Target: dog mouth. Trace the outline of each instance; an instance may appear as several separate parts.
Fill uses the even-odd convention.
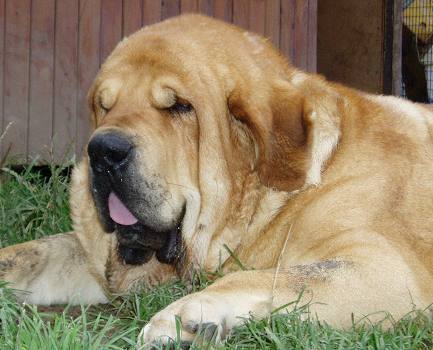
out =
[[[134,164],[135,151],[133,142],[125,135],[113,132],[99,133],[92,138],[88,145],[90,188],[97,211],[99,220],[105,232],[110,233],[115,232],[118,243],[117,250],[118,256],[125,264],[138,265],[146,263],[154,256],[162,263],[171,264],[176,264],[180,257],[182,249],[182,224],[185,214],[186,204],[176,205],[178,210],[170,213],[165,212],[161,209],[166,200],[164,188],[155,180],[140,178]]]
[[[158,231],[141,222],[123,202],[113,190],[108,195],[107,202],[108,214],[104,221],[114,228],[117,237],[119,257],[127,264],[138,265],[148,262],[154,255],[161,263],[172,264],[179,260],[181,254],[182,240],[182,222],[186,211],[183,209],[176,224],[170,229],[163,231]]]

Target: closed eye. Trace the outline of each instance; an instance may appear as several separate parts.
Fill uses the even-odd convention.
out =
[[[110,108],[105,105],[102,97],[101,93],[100,93],[96,95],[96,96],[94,104],[94,109],[98,115],[102,116],[102,117],[106,115],[110,110]]]
[[[177,101],[175,104],[168,108],[169,113],[185,114],[191,112],[193,109],[192,105],[187,102],[183,101]]]
[[[104,114],[107,114],[110,110],[110,109],[101,104],[100,103],[100,108]]]

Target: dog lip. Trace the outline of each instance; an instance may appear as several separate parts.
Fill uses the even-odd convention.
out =
[[[174,263],[180,257],[181,247],[181,228],[177,227],[167,233],[167,237],[164,246],[156,252],[156,257],[159,261],[163,263],[170,264]]]
[[[141,222],[138,222],[132,225],[124,225],[116,224],[116,232],[119,243],[123,245],[127,246],[131,248],[142,249],[151,249],[152,251],[156,251],[162,248],[165,243],[164,234],[155,231]]]
[[[182,248],[182,226],[185,215],[185,204],[179,217],[178,224],[171,230],[167,233],[167,237],[164,245],[161,249],[156,252],[156,257],[160,262],[168,264],[172,264],[176,262],[181,258]]]
[[[185,214],[185,209],[182,209],[178,222],[173,228],[167,231],[156,231],[139,221],[132,225],[124,225],[116,224],[116,235],[119,246],[118,251],[125,263],[135,265],[147,263],[154,254],[159,262],[167,264],[173,264],[177,262],[181,256],[182,246],[182,224]]]
[[[129,225],[122,225],[114,221],[110,216],[108,201],[110,193],[114,192],[124,204],[126,201],[122,197],[117,184],[113,183],[113,174],[107,174],[104,176],[99,176],[97,182],[95,178],[94,169],[90,168],[91,182],[91,191],[102,227],[106,233],[110,233],[115,232],[118,239],[118,252],[121,258],[128,264],[142,264],[146,262],[155,254],[157,259],[162,263],[171,264],[175,263],[181,258],[182,248],[182,225],[185,215],[185,210],[186,204],[184,204],[176,224],[168,229],[149,226],[141,219],[139,214],[133,208],[129,207],[125,204],[126,208],[138,219],[136,223]],[[127,255],[122,258],[122,252]]]

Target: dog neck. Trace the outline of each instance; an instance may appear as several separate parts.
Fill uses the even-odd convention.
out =
[[[260,238],[261,235],[271,223],[292,196],[289,192],[275,190],[261,184],[257,174],[249,174],[245,180],[238,201],[235,201],[230,215],[227,220],[227,225],[219,232],[213,236],[213,241],[209,249],[205,266],[206,271],[212,271],[228,264],[231,264],[236,261],[237,254],[243,255],[243,250],[252,242]],[[237,265],[242,264],[242,261],[237,261]]]

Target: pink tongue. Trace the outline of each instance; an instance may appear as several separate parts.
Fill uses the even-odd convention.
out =
[[[133,225],[138,221],[136,217],[132,214],[115,194],[111,192],[108,199],[108,204],[110,216],[112,220],[121,225]]]

